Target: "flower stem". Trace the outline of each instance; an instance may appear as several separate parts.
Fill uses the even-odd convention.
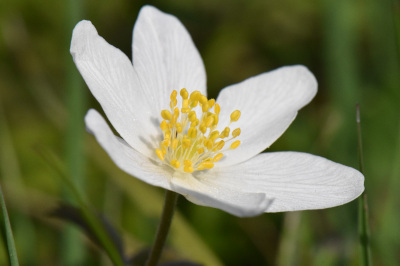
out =
[[[365,190],[358,199],[359,205],[359,237],[361,252],[361,265],[367,266],[372,265],[371,261],[370,240],[369,229],[368,214],[368,210],[367,195]],[[356,108],[356,118],[357,126],[358,144],[359,166],[360,172],[364,174],[363,155],[362,143],[361,132],[361,126],[359,105],[357,103]]]
[[[175,207],[178,196],[178,194],[172,191],[167,190],[165,196],[165,200],[162,214],[159,226],[158,227],[156,238],[150,253],[148,260],[146,264],[148,266],[155,266],[159,260],[168,234],[174,212]]]

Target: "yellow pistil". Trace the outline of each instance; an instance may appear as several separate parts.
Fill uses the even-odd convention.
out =
[[[230,144],[229,148],[222,150],[225,144],[233,141],[233,139],[239,136],[241,132],[240,128],[233,129],[231,138],[230,139],[230,128],[226,127],[220,132],[216,129],[219,122],[220,106],[214,99],[209,99],[198,91],[190,93],[184,88],[179,93],[182,100],[181,106],[177,106],[177,100],[178,92],[173,90],[170,97],[169,111],[166,109],[161,111],[162,120],[160,127],[163,133],[163,138],[160,143],[160,147],[155,150],[157,157],[164,163],[176,170],[187,173],[191,173],[195,171],[204,170],[213,168],[215,164],[223,158],[223,152],[229,149],[236,149],[241,142],[237,140]],[[238,121],[241,114],[239,110],[234,110],[230,116],[230,121],[222,121],[227,124]]]

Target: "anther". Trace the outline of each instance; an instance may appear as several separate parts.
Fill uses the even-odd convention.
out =
[[[240,118],[241,112],[239,110],[235,110],[235,111],[231,113],[230,118],[231,118],[231,122],[235,122],[236,121]]]
[[[171,118],[172,116],[170,111],[168,110],[162,110],[161,113],[162,118],[166,120],[171,120]]]
[[[232,133],[233,138],[235,138],[239,136],[241,132],[240,128],[236,128]]]
[[[194,139],[197,135],[197,129],[194,127],[190,127],[188,130],[188,134],[187,134],[190,138]]]
[[[223,156],[223,154],[222,153],[218,153],[213,159],[213,161],[214,163],[219,161]]]
[[[179,108],[175,107],[174,112],[172,116],[171,123],[174,124],[175,124],[179,116]]]
[[[214,163],[213,163],[210,161],[204,161],[199,165],[198,169],[210,169],[214,167]]]
[[[208,104],[208,102],[207,98],[203,95],[200,96],[198,101],[203,105],[205,105],[207,102]]]
[[[194,170],[192,166],[184,166],[184,172],[188,173],[192,173]]]
[[[172,99],[176,99],[177,95],[177,91],[175,90],[173,90],[170,97],[171,101]]]
[[[225,129],[221,132],[220,137],[220,138],[224,138],[228,137],[230,132],[230,128],[229,127],[225,127]]]
[[[161,150],[160,149],[156,149],[156,153],[159,158],[159,159],[163,161],[165,157]]]
[[[209,136],[209,139],[216,140],[218,138],[219,134],[220,133],[216,130],[212,132],[211,132]]]
[[[220,111],[220,107],[218,103],[216,103],[214,107],[215,113],[217,115],[219,115]]]
[[[195,91],[191,93],[190,96],[190,100],[193,102],[198,101],[200,96],[201,96],[201,93],[199,91]]]
[[[168,125],[166,121],[164,120],[163,120],[160,125],[161,128],[164,133],[168,128]]]
[[[208,104],[209,108],[212,108],[213,107],[215,103],[215,99],[210,99],[209,101],[208,99]]]
[[[170,163],[173,167],[178,168],[180,167],[180,162],[178,160],[174,159],[172,159]]]
[[[190,111],[188,115],[189,121],[193,122],[194,121],[197,119],[196,114],[196,112],[194,111]]]
[[[206,103],[202,104],[202,110],[203,112],[207,112],[209,108],[208,102],[204,102]]]
[[[206,118],[205,123],[206,127],[210,127],[212,125],[214,120],[213,116],[210,116]]]
[[[180,94],[183,99],[188,99],[189,94],[188,93],[186,89],[184,87],[182,90],[181,88]]]
[[[176,139],[174,139],[171,144],[171,147],[174,151],[176,149],[178,144],[178,140]]]
[[[238,140],[234,142],[233,142],[230,147],[230,149],[235,149],[240,145],[240,141]]]
[[[165,155],[167,151],[166,152],[166,147],[163,145],[161,145],[161,151],[163,155]]]
[[[189,139],[183,139],[182,144],[183,142],[183,147],[185,148],[189,148],[191,144],[191,140]]]
[[[222,140],[220,141],[216,144],[215,151],[220,150],[224,147],[225,143],[226,142]]]
[[[206,123],[202,123],[199,127],[199,129],[204,135],[206,133],[207,129],[206,125],[204,124]]]

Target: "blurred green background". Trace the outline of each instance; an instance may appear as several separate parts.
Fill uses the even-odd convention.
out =
[[[119,170],[84,128],[83,117],[88,108],[102,109],[90,94],[72,61],[69,46],[73,27],[81,19],[91,20],[101,36],[131,57],[132,29],[141,6],[151,4],[178,17],[188,29],[204,60],[207,72],[209,97],[217,97],[219,89],[249,77],[284,65],[304,64],[316,75],[320,89],[313,102],[303,109],[289,129],[270,149],[302,151],[323,156],[337,162],[357,168],[357,139],[355,117],[355,104],[360,103],[364,151],[365,174],[370,216],[372,257],[375,265],[396,265],[400,260],[400,89],[399,47],[400,35],[400,2],[396,0],[265,0],[233,1],[224,0],[182,1],[174,0],[152,1],[97,1],[1,0],[0,8],[0,180],[5,196],[21,265],[110,265],[108,258],[77,229],[49,215],[59,202],[74,203],[74,199],[63,182],[39,154],[44,150],[50,150],[60,158],[68,175],[87,198],[88,203],[106,216],[122,235],[129,255],[152,244],[163,202],[163,191],[138,181]],[[357,230],[357,201],[333,209],[289,213],[267,214],[252,218],[238,218],[215,209],[197,206],[181,198],[167,246],[169,258],[187,259],[207,265],[358,265],[360,260]],[[0,265],[7,265],[6,247],[0,244]]]

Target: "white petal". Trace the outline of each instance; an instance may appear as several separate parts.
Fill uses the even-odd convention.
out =
[[[176,17],[162,12],[151,6],[144,6],[141,10],[134,28],[132,45],[133,53],[133,65],[139,76],[144,90],[150,102],[152,102],[152,106],[159,119],[161,110],[169,108],[170,96],[172,91],[175,90],[179,93],[182,88],[186,88],[189,92],[197,90],[206,95],[206,77],[205,70],[202,59],[189,34],[183,25]],[[179,101],[180,97],[178,97],[178,105]]]
[[[152,185],[162,187],[166,189],[170,189],[170,180],[172,177],[172,172],[170,168],[165,166],[160,165],[156,162],[144,156],[131,147],[123,140],[113,134],[103,117],[98,112],[91,108],[88,112],[85,118],[85,121],[88,131],[95,136],[97,140],[118,167],[127,173],[143,181]]]
[[[291,211],[328,208],[344,204],[358,197],[364,190],[364,178],[362,174],[354,169],[328,160],[324,158],[309,154],[296,152],[273,152],[271,153],[263,153],[247,161],[237,165],[213,169],[198,176],[199,181],[208,180],[216,187],[220,186],[245,192],[264,193],[272,202],[266,212],[274,212]]]
[[[156,133],[155,126],[151,121],[151,108],[145,100],[139,80],[128,57],[118,49],[108,44],[103,38],[98,35],[96,30],[90,21],[82,21],[76,25],[74,30],[71,45],[71,53],[75,63],[92,93],[100,103],[111,123],[118,132],[133,148],[147,156],[153,156],[155,147],[149,135],[152,132]]]
[[[224,158],[217,164],[222,165],[232,165],[246,160],[254,156],[270,146],[288,127],[297,114],[298,110],[308,103],[315,96],[317,89],[317,83],[315,78],[311,72],[303,66],[291,66],[280,68],[276,70],[250,78],[242,82],[228,87],[222,90],[218,96],[217,101],[220,105],[221,111],[219,118],[220,123],[218,129],[222,130],[230,120],[230,114],[235,110],[241,111],[241,116],[239,120],[230,125],[232,130],[240,126],[241,130],[241,134],[237,139],[241,141],[240,146],[234,150],[229,150],[224,153]]]
[[[270,203],[269,199],[267,199],[265,193],[247,193],[240,190],[233,190],[224,186],[223,184],[215,186],[210,180],[205,180],[200,181],[190,174],[183,174],[178,172],[174,174],[171,185],[173,190],[183,195],[190,201],[196,204],[220,209],[234,215],[241,217],[246,217],[258,215],[264,212],[268,207]]]

